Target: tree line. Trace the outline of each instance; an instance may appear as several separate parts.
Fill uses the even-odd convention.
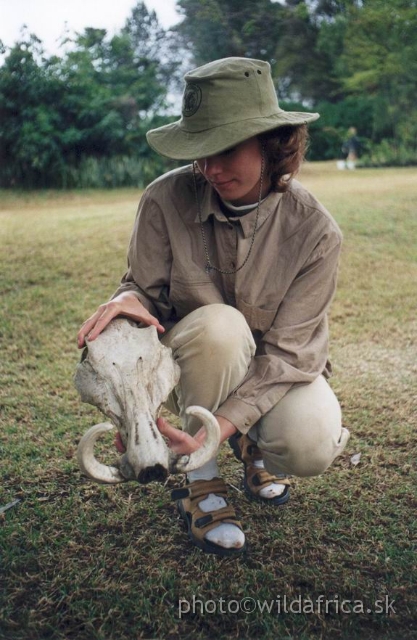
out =
[[[154,11],[148,11],[143,2],[138,2],[120,32],[110,38],[104,29],[91,28],[67,38],[62,55],[45,56],[41,40],[24,30],[20,39],[10,48],[1,47],[3,58],[0,68],[0,187],[44,188],[143,186],[161,172],[176,165],[152,152],[146,143],[145,131],[176,119],[168,109],[170,95],[180,93],[182,75],[188,69],[222,57],[237,56],[259,58],[270,62],[282,108],[321,112],[321,119],[311,125],[310,160],[340,158],[343,141],[349,128],[355,126],[361,144],[362,162],[369,165],[416,164],[417,157],[417,0],[287,0],[280,2],[269,0],[177,0],[181,20],[172,30],[163,30]]]

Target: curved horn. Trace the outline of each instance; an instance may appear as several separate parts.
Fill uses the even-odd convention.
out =
[[[195,406],[191,406],[186,409],[186,413],[200,419],[206,430],[206,438],[204,443],[199,449],[188,456],[182,456],[176,461],[175,468],[177,472],[189,472],[202,466],[216,455],[220,442],[220,428],[216,419],[212,413],[203,407]]]
[[[114,484],[122,482],[126,480],[122,475],[117,467],[104,465],[97,460],[94,455],[94,446],[96,441],[100,435],[113,429],[113,425],[109,423],[101,423],[89,428],[80,441],[77,450],[77,460],[82,472],[87,476],[98,482],[105,483]]]

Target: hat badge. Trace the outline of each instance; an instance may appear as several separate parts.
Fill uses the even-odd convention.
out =
[[[184,93],[182,107],[182,113],[184,117],[189,117],[195,114],[199,108],[201,103],[202,97],[202,92],[200,87],[196,84],[191,84],[191,83],[187,85]]]

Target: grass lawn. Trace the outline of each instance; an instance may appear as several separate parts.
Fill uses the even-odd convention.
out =
[[[97,410],[81,404],[71,381],[79,355],[74,341],[79,325],[116,287],[125,267],[125,252],[139,196],[135,190],[21,194],[0,192],[1,283],[2,311],[0,321],[1,357],[0,507],[19,499],[16,505],[0,514],[0,638],[19,640],[135,640],[141,638],[239,638],[296,639],[402,639],[417,638],[416,555],[416,452],[417,393],[416,388],[417,168],[337,172],[333,162],[305,165],[301,178],[335,216],[345,235],[338,291],[331,312],[331,356],[335,374],[331,383],[342,403],[345,423],[352,435],[346,452],[320,478],[294,479],[291,501],[281,509],[250,502],[240,490],[242,471],[226,445],[222,451],[224,475],[249,542],[249,553],[239,560],[211,557],[190,546],[169,494],[178,481],[170,476],[165,486],[128,483],[114,487],[96,485],[81,476],[74,456],[79,438],[93,423],[103,421]],[[352,454],[362,454],[358,465],[351,464]]]

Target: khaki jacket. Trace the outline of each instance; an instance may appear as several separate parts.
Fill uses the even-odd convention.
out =
[[[227,303],[242,312],[254,336],[258,348],[245,379],[216,412],[230,420],[240,431],[245,432],[276,404],[293,385],[312,382],[320,373],[329,376],[327,312],[336,287],[337,269],[342,237],[337,224],[323,206],[298,181],[293,181],[289,190],[285,194],[271,193],[261,204],[255,241],[247,264],[234,275],[222,275],[215,271],[205,272],[206,262],[195,196],[191,167],[187,166],[168,173],[157,179],[146,189],[140,202],[128,252],[128,270],[114,296],[123,291],[134,291],[146,308],[168,328],[195,309],[211,303]],[[231,270],[242,264],[249,250],[257,209],[240,217],[225,217],[215,192],[202,176],[197,175],[197,186],[206,238],[212,264],[226,270]]]

